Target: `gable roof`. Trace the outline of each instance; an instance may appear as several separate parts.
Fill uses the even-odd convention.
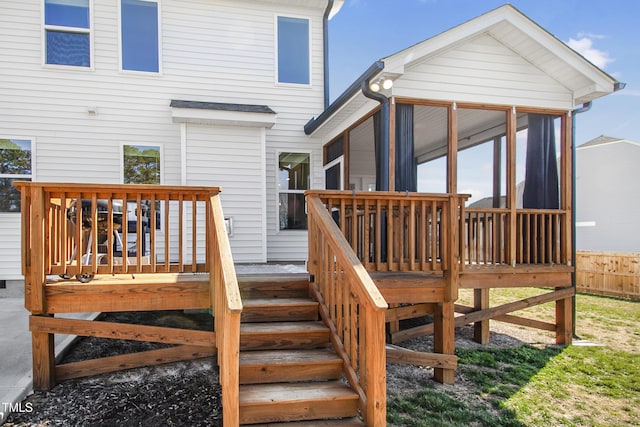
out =
[[[346,120],[348,115],[369,109],[376,105],[375,101],[366,98],[359,89],[362,83],[381,77],[401,80],[404,74],[413,67],[461,46],[479,37],[488,37],[516,55],[524,62],[529,64],[549,81],[567,93],[566,109],[572,109],[579,105],[613,92],[621,86],[614,78],[597,67],[557,38],[534,22],[514,7],[510,5],[504,5],[437,35],[380,60],[377,64],[383,65],[374,75],[365,73],[321,115],[309,121],[305,127],[305,132],[310,135],[331,120],[334,126]]]
[[[626,143],[640,147],[640,143],[635,142],[620,138],[611,137],[603,135],[595,138],[585,143],[578,146],[577,149],[581,149],[585,148],[601,146],[618,143]]]

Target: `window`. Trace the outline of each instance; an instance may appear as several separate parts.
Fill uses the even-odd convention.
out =
[[[145,146],[123,145],[123,182],[126,184],[161,184],[160,146]],[[151,225],[152,211],[156,219],[156,229],[161,229],[161,213],[160,202],[156,201],[153,207],[150,200],[142,200],[143,211],[141,215],[145,231]],[[135,215],[128,215],[130,230],[136,230],[135,224],[131,222],[136,220]],[[135,203],[127,207],[127,212],[135,212]]]
[[[297,229],[302,230],[307,229],[307,216],[305,210],[305,204],[304,191],[309,189],[310,173],[310,154],[306,153],[280,153],[278,163],[278,182],[279,204],[279,230],[288,230]]]
[[[20,212],[20,192],[13,186],[13,182],[17,180],[31,181],[32,177],[32,141],[24,139],[4,139],[0,138],[0,212]]]
[[[127,70],[149,72],[159,72],[159,24],[158,3],[154,0],[121,0],[121,55],[122,69]]]
[[[50,64],[86,67],[91,67],[91,51],[90,0],[44,0],[45,63]]]
[[[277,28],[278,82],[282,83],[305,84],[310,84],[310,51],[309,20],[307,19],[286,17],[279,16],[277,19]]]

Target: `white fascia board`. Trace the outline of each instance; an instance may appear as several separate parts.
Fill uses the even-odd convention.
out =
[[[277,113],[265,113],[245,112],[221,110],[182,108],[171,107],[172,119],[174,123],[186,123],[210,125],[240,126],[247,127],[255,127],[272,128],[276,122]]]

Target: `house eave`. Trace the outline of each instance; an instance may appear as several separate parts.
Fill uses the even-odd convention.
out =
[[[206,125],[236,126],[249,127],[257,127],[272,128],[276,122],[277,115],[272,109],[267,106],[260,105],[238,104],[218,103],[191,101],[171,100],[171,114],[173,123],[186,123]]]

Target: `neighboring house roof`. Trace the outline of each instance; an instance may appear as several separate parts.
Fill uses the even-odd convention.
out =
[[[382,59],[373,66],[382,62],[382,69],[372,75],[366,72],[348,88],[346,92],[331,105],[319,116],[310,120],[305,127],[305,132],[312,135],[330,121],[334,124],[329,129],[337,127],[355,113],[370,110],[376,102],[365,97],[359,89],[363,83],[381,77],[400,79],[412,67],[471,41],[479,37],[487,35],[522,58],[546,76],[552,82],[565,90],[567,95],[566,110],[572,109],[579,105],[613,92],[620,88],[620,83],[512,6],[505,5],[491,11],[408,48]]]
[[[226,103],[193,101],[179,100],[171,100],[170,106],[172,113],[172,118],[175,123],[187,123],[211,125],[235,125],[270,128],[275,124],[276,118],[276,112],[266,105],[258,105]]]
[[[635,145],[640,147],[640,143],[633,142],[625,139],[612,137],[602,135],[595,138],[585,143],[578,146],[577,148],[580,149],[599,146],[616,143],[628,143],[632,145]]]

